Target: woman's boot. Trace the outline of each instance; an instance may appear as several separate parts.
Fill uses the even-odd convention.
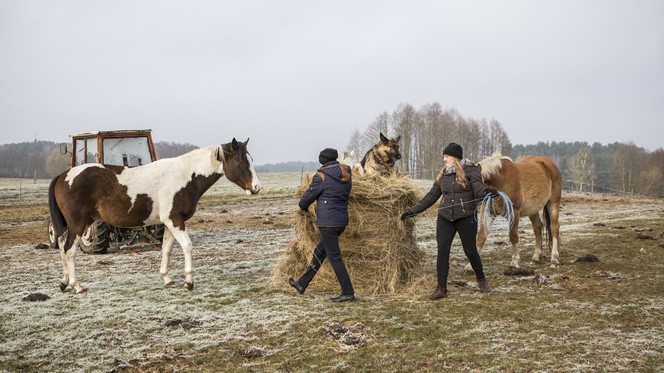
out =
[[[433,293],[427,297],[430,300],[436,300],[441,298],[445,298],[449,295],[448,294],[447,288],[440,285],[437,285],[437,286]]]
[[[480,292],[483,293],[490,293],[491,291],[491,290],[487,282],[486,278],[482,278],[477,280],[479,287]]]

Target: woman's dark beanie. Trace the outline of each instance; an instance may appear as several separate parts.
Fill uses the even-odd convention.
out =
[[[443,151],[443,155],[449,155],[454,157],[458,159],[463,159],[463,151],[462,146],[456,143],[450,143],[445,147]]]
[[[319,160],[320,164],[325,164],[332,161],[336,161],[338,157],[338,153],[336,149],[331,148],[327,148],[323,150],[322,150],[319,155]]]

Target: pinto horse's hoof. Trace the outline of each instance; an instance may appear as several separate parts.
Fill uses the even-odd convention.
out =
[[[169,282],[164,284],[164,288],[171,288],[176,286],[176,283],[172,281]]]
[[[80,290],[76,291],[76,294],[86,294],[88,290],[87,288],[81,288]]]
[[[59,287],[62,293],[63,292],[64,292],[68,285],[69,284],[66,284],[61,282],[59,283]]]
[[[184,288],[185,287],[190,291],[192,291],[194,286],[193,281],[192,283],[188,282],[185,282],[184,284]]]

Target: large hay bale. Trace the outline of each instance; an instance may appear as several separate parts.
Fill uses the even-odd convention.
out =
[[[378,175],[360,176],[354,174],[352,188],[349,200],[349,214],[350,222],[340,239],[342,256],[356,291],[361,294],[372,294],[394,292],[406,286],[419,265],[424,253],[416,245],[413,219],[402,222],[399,218],[400,214],[418,202],[420,197],[418,188],[408,177],[395,175],[384,177]],[[313,250],[320,238],[315,222],[314,208],[310,208],[308,213],[296,213],[293,239],[281,255],[274,269],[273,281],[276,286],[284,286],[288,277],[296,278],[304,272],[311,259]],[[339,291],[339,284],[327,259],[308,288],[315,291],[334,292]],[[308,187],[312,177],[307,174],[297,194],[299,198]]]

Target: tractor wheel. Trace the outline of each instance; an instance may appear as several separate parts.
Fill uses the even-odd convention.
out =
[[[47,235],[49,243],[49,247],[52,248],[57,248],[57,240],[55,237],[55,230],[54,225],[51,219],[49,217],[47,224]]]
[[[88,254],[105,253],[110,245],[110,226],[106,223],[102,221],[96,221],[86,229],[81,238],[80,248],[83,252]]]

